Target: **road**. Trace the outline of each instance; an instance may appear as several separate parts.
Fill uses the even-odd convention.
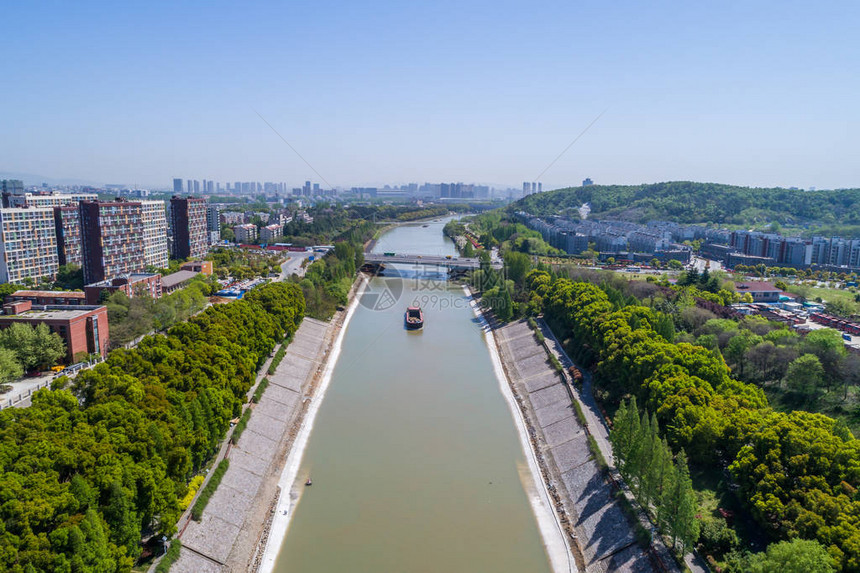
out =
[[[710,271],[722,270],[722,264],[718,261],[711,260],[693,255],[690,264],[696,268],[700,272],[704,271],[706,267]]]
[[[301,265],[303,261],[313,254],[312,252],[286,252],[287,259],[281,266],[282,271],[279,280],[285,280],[294,273],[301,277],[304,276],[305,270]]]

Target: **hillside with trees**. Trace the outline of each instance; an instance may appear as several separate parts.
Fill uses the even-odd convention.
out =
[[[511,205],[510,210],[522,210],[537,216],[563,216],[579,219],[578,208],[588,202],[591,208],[590,219],[624,219],[642,223],[652,220],[665,220],[683,223],[709,223],[750,226],[764,222],[796,227],[809,225],[829,227],[860,226],[860,189],[807,191],[778,188],[755,188],[709,183],[687,182],[666,182],[653,184],[633,185],[598,185],[561,189],[528,196]]]

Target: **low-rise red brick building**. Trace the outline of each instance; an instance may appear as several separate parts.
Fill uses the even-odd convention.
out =
[[[28,300],[8,303],[3,306],[4,313],[0,318],[0,329],[8,328],[16,322],[32,325],[46,324],[50,329],[61,337],[66,344],[68,361],[72,362],[75,356],[81,353],[106,356],[109,336],[107,307],[103,306],[77,305],[34,305]]]
[[[52,291],[30,290],[20,290],[11,294],[6,297],[6,302],[15,302],[28,300],[37,305],[86,305],[86,294],[81,291]]]
[[[94,305],[100,304],[103,300],[102,293],[106,291],[107,296],[121,290],[131,298],[138,295],[147,295],[155,299],[162,297],[162,276],[158,273],[134,273],[87,285],[83,288],[86,294],[87,304]]]

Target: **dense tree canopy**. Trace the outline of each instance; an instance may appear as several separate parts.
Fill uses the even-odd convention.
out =
[[[543,312],[558,334],[573,341],[577,358],[594,368],[598,390],[605,389],[610,396],[634,395],[657,419],[673,449],[683,448],[697,466],[723,469],[726,462],[745,502],[763,530],[776,539],[816,539],[845,571],[860,571],[860,444],[845,427],[827,416],[802,412],[782,413],[771,410],[761,389],[733,378],[725,360],[739,365],[737,370],[776,369],[780,348],[801,347],[805,363],[792,363],[786,376],[801,378],[804,385],[813,384],[827,373],[826,360],[842,364],[844,351],[832,332],[820,331],[799,344],[797,335],[760,319],[731,320],[711,319],[696,331],[710,347],[681,342],[672,343],[658,332],[661,312],[647,306],[614,304],[606,290],[589,283],[557,278],[542,270],[532,270],[525,279],[531,298],[541,301]],[[816,371],[806,362],[819,364]]]
[[[54,391],[37,391],[30,408],[0,411],[0,570],[21,573],[29,571],[129,571],[144,529],[172,535],[180,511],[179,502],[186,492],[188,479],[209,460],[228,428],[229,420],[238,414],[256,371],[277,343],[296,330],[304,314],[304,299],[296,285],[277,283],[260,287],[240,301],[215,306],[170,329],[167,335],[148,336],[133,350],[114,350],[105,362],[79,375],[72,385],[60,378]]]

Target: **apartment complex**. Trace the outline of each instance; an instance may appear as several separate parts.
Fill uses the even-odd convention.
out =
[[[257,226],[249,223],[249,224],[238,225],[233,228],[235,236],[237,242],[242,243],[253,243],[257,238]]]
[[[174,196],[171,200],[171,225],[173,232],[173,253],[175,258],[201,258],[207,253],[209,244],[207,229],[207,211],[205,198],[183,197]]]
[[[273,224],[261,228],[259,231],[259,235],[261,242],[268,243],[274,241],[274,239],[283,235],[283,227],[277,224]]]
[[[69,264],[82,265],[82,252],[80,214],[77,206],[64,206],[53,208],[59,265]]]
[[[44,277],[55,278],[59,266],[53,209],[47,208],[0,208],[0,283],[22,284],[27,279],[37,282]]]
[[[57,207],[75,205],[81,201],[97,199],[97,195],[90,193],[62,193],[58,192],[42,193],[37,193],[24,192],[20,193],[4,195],[4,205],[11,207]]]
[[[141,214],[145,264],[161,269],[168,267],[169,259],[167,236],[167,226],[166,207],[164,201],[154,200],[140,200]]]
[[[83,201],[79,205],[82,231],[82,254],[85,283],[89,284],[121,275],[143,271],[146,265],[143,236],[142,207],[140,202],[113,201],[109,202]]]
[[[209,205],[207,208],[207,225],[208,239],[210,244],[214,244],[220,241],[220,228],[221,220],[220,222],[221,207],[218,205]]]

